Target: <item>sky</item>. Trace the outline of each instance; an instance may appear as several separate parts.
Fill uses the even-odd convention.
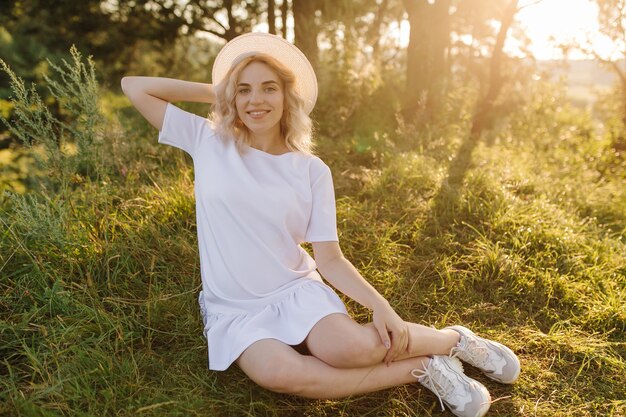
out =
[[[557,43],[574,40],[584,42],[588,36],[593,42],[594,48],[605,56],[611,55],[613,45],[598,33],[598,8],[594,1],[588,0],[544,0],[536,4],[531,0],[521,0],[520,5],[529,5],[518,12],[516,19],[532,41],[531,50],[534,56],[539,59],[559,59],[563,57],[561,50],[553,45]],[[569,59],[580,59],[585,57],[581,52],[570,51]]]

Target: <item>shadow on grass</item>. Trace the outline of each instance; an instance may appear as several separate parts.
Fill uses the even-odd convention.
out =
[[[479,142],[479,138],[474,136],[468,135],[461,144],[456,155],[449,165],[446,177],[442,182],[436,194],[433,198],[433,202],[427,215],[422,230],[422,235],[435,235],[443,228],[449,226],[454,217],[455,209],[458,205],[460,197],[464,179],[472,164],[472,157],[474,150]]]

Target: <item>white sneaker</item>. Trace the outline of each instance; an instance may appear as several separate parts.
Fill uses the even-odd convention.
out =
[[[462,326],[451,326],[445,328],[457,331],[461,336],[459,343],[451,349],[450,357],[456,357],[478,368],[483,371],[487,377],[504,384],[511,384],[517,380],[520,372],[520,362],[516,355],[507,347],[497,342],[485,339],[478,336],[468,329]]]
[[[439,355],[432,357],[424,370],[415,369],[410,372],[424,386],[433,392],[439,399],[443,412],[445,403],[453,414],[460,417],[483,417],[487,412],[491,403],[490,394],[482,384],[466,376],[463,372],[463,367],[459,359]]]

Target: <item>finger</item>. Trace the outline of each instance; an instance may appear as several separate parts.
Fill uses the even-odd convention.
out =
[[[409,336],[407,332],[404,332],[403,335],[403,342],[401,346],[399,346],[398,355],[399,356],[407,352],[407,348],[409,341]]]
[[[404,329],[396,332],[392,333],[392,348],[388,353],[388,359],[389,363],[395,360],[402,352],[406,350],[406,346],[408,342],[408,336]]]
[[[389,352],[389,363],[390,363],[396,359],[401,351],[402,348],[404,344],[403,337],[399,332],[397,333],[393,333],[392,336],[392,347]]]
[[[399,332],[400,336],[399,339],[399,343],[397,344],[397,348],[395,352],[395,357],[397,357],[403,353],[406,348],[407,340],[408,340],[406,332],[405,333],[404,329]]]
[[[380,326],[375,326],[379,334],[379,336],[383,345],[384,345],[387,350],[389,350],[391,346],[391,341],[387,330],[385,325],[384,324],[379,327]]]
[[[392,360],[392,351],[393,350],[389,349],[386,354],[383,360],[383,361],[385,364],[385,365],[389,366]]]
[[[409,353],[411,352],[411,339],[409,331],[407,326],[407,339],[406,348],[406,352]]]
[[[396,346],[397,342],[396,343],[396,338],[392,332],[390,337],[391,341],[391,347],[388,349],[384,359],[385,365],[389,365],[391,361],[393,356],[393,352]]]

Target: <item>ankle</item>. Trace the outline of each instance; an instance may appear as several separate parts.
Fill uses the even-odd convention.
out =
[[[441,329],[440,332],[444,333],[446,337],[446,345],[445,354],[449,354],[452,348],[456,347],[460,341],[461,337],[460,333],[452,329],[444,328],[446,329]]]
[[[433,357],[429,356],[424,356],[422,357],[416,358],[417,360],[417,364],[415,367],[415,369],[423,370],[427,368]]]

